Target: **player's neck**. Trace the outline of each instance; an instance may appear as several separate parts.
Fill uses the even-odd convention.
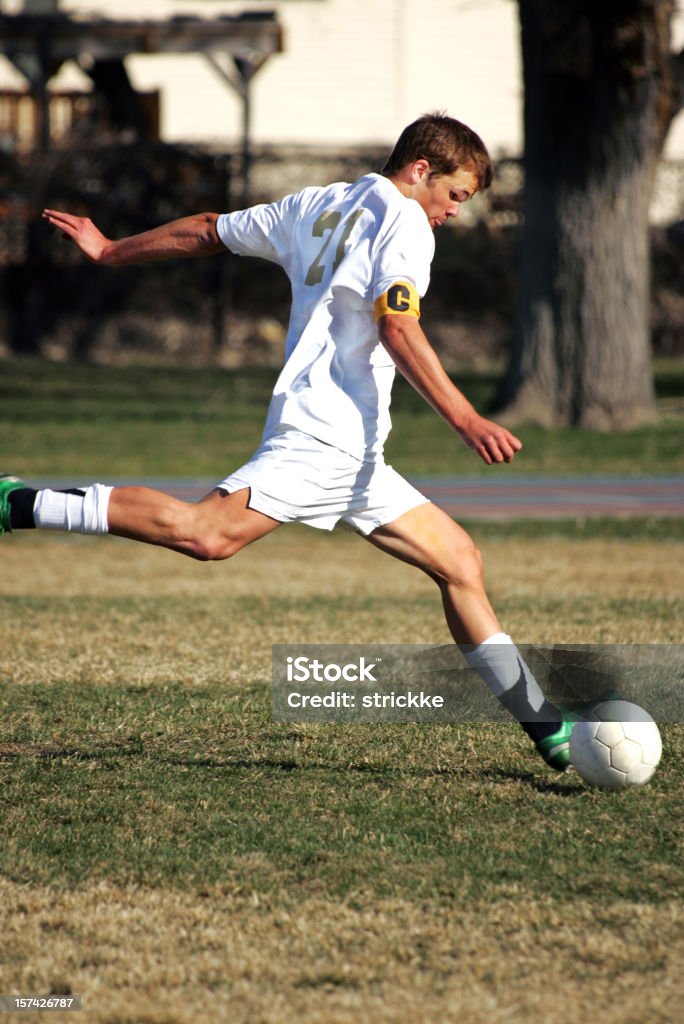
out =
[[[414,184],[408,180],[406,175],[402,175],[402,171],[396,174],[387,176],[387,179],[395,185],[402,195],[408,198],[413,198]]]

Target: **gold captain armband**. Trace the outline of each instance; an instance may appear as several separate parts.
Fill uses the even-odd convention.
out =
[[[406,282],[398,282],[392,286],[374,302],[375,321],[386,315],[402,315],[411,316],[418,319],[420,315],[420,302],[418,294],[414,286]]]

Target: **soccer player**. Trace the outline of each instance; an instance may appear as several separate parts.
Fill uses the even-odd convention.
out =
[[[522,445],[510,431],[482,417],[448,377],[419,323],[420,300],[427,290],[434,247],[433,230],[458,214],[460,205],[491,184],[492,167],[485,145],[474,131],[449,116],[430,113],[404,128],[381,174],[369,173],[355,182],[308,188],[278,201],[229,214],[201,213],[119,240],[107,239],[89,219],[47,208],[42,216],[95,263],[108,268],[150,260],[215,255],[226,251],[273,260],[284,268],[292,284],[292,306],[284,361],[269,407],[261,446],[249,462],[224,479],[202,500],[192,505],[147,487],[111,487],[96,483],[82,491],[33,490],[11,475],[0,480],[0,533],[33,527],[94,534],[108,533],[164,547],[202,560],[225,559],[284,523],[298,521],[327,531],[340,524],[356,531],[380,549],[426,572],[439,587],[448,627],[467,660],[528,733],[548,765],[561,771],[568,767],[571,720],[546,700],[511,639],[503,632],[485,592],[481,555],[466,532],[383,461],[383,446],[390,428],[390,394],[396,367],[486,465],[511,461]]]

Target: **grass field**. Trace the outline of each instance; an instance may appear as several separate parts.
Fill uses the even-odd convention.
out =
[[[355,538],[290,527],[271,535],[227,564],[203,565],[122,541],[26,533],[3,538],[0,586],[2,835],[0,850],[0,993],[72,993],[83,997],[83,1019],[96,1024],[353,1024],[556,1024],[679,1024],[684,1017],[682,726],[662,726],[666,753],[650,785],[625,793],[597,792],[546,770],[514,725],[284,725],[271,722],[269,688],[271,643],[447,642],[434,585]],[[504,624],[522,643],[680,643],[683,597],[681,522],[586,523],[471,525],[486,560],[489,589]],[[27,366],[24,398],[40,415],[1,423],[2,453],[20,451],[10,468],[29,474],[105,471],[110,440],[117,474],[180,472],[173,458],[185,458],[190,416],[178,374],[172,389],[143,374],[152,395],[136,397],[141,374],[75,371],[59,368],[56,381]],[[675,427],[649,427],[659,472],[678,472],[679,453],[667,452]],[[224,472],[226,414],[218,411],[203,472]],[[97,380],[113,397],[100,403],[90,394]],[[628,465],[645,469],[638,437]],[[48,437],[60,467],[41,462]],[[66,400],[73,434],[58,433]],[[245,389],[235,408],[252,407],[251,383]],[[576,439],[545,438],[571,451]],[[49,1021],[82,1019],[53,1013]],[[211,439],[196,434],[197,451]],[[36,1013],[7,1018],[38,1021]],[[149,427],[167,424],[156,439]]]

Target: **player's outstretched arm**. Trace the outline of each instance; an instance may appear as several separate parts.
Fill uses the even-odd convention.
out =
[[[402,374],[410,383],[459,435],[466,445],[478,453],[486,464],[509,462],[522,447],[521,441],[505,428],[480,416],[472,405],[450,379],[416,319],[410,316],[388,314],[380,318],[378,325],[380,339]]]
[[[216,231],[217,213],[203,213],[175,220],[145,232],[114,241],[106,237],[89,218],[81,217],[65,212],[45,208],[41,217],[62,232],[63,236],[72,241],[91,262],[107,266],[116,266],[153,260],[211,255],[226,251]]]

